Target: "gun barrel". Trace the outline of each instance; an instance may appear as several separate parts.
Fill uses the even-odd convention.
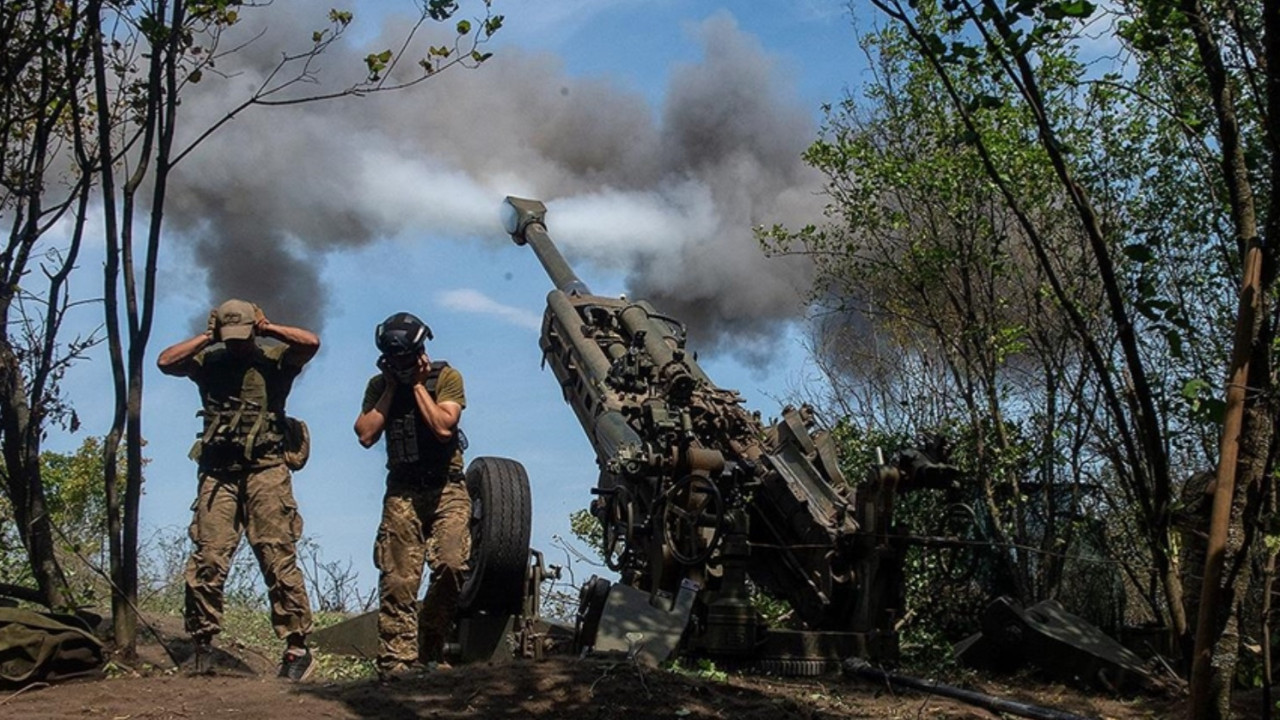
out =
[[[504,204],[506,229],[518,245],[528,244],[532,249],[557,289],[571,295],[591,295],[590,290],[571,268],[547,233],[545,225],[545,205],[539,201],[508,196]]]
[[[581,329],[583,321],[563,290],[552,290],[547,297],[548,309],[558,325],[558,330],[569,344],[577,353],[576,363],[594,386],[606,385],[611,363],[597,344],[584,336]]]

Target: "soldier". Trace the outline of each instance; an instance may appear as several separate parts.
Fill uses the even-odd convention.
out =
[[[319,338],[311,331],[270,322],[255,304],[232,298],[211,312],[206,332],[162,350],[156,363],[164,374],[189,378],[198,386],[204,428],[190,454],[198,463],[199,488],[189,532],[195,546],[186,566],[185,625],[195,644],[194,672],[212,672],[211,640],[220,631],[224,583],[236,548],[246,531],[268,588],[273,628],[287,643],[278,675],[296,681],[308,678],[314,666],[305,640],[312,628],[312,616],[303,576],[296,563],[296,547],[303,525],[291,488],[291,475],[285,459],[285,404],[295,378],[320,347]],[[259,338],[275,338],[280,343],[263,343]]]
[[[378,326],[374,337],[381,354],[377,364],[380,372],[369,380],[354,428],[362,447],[370,447],[386,433],[387,477],[382,516],[374,551],[375,564],[379,569],[379,675],[387,680],[410,671],[416,662],[445,668],[443,649],[445,635],[453,621],[470,552],[469,520],[471,505],[463,474],[464,437],[458,426],[465,399],[462,375],[444,362],[431,362],[425,350],[425,341],[433,338],[429,327],[410,313],[395,313]],[[414,615],[425,560],[432,573],[419,616]]]

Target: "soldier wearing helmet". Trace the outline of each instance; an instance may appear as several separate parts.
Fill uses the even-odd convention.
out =
[[[270,322],[256,304],[232,298],[211,311],[205,332],[161,351],[156,363],[166,375],[190,378],[199,388],[203,428],[189,456],[198,463],[199,487],[189,534],[196,545],[185,570],[186,593],[185,624],[194,641],[193,670],[199,674],[213,671],[212,639],[220,630],[224,585],[234,552],[246,533],[268,586],[273,628],[287,643],[279,676],[294,680],[304,680],[314,667],[305,640],[312,628],[312,616],[304,580],[296,561],[296,543],[302,533],[302,521],[291,488],[285,405],[295,379],[320,346],[320,339],[311,331]]]
[[[433,337],[429,327],[413,314],[402,312],[391,315],[375,329],[379,373],[369,380],[354,429],[362,446],[370,447],[385,436],[387,476],[382,515],[373,556],[379,571],[379,673],[384,679],[401,675],[422,664],[444,663],[444,638],[454,619],[470,552],[469,522],[471,505],[463,473],[465,439],[457,425],[466,403],[462,375],[447,363],[430,361],[424,344]],[[425,563],[431,570],[427,593],[418,612],[417,597]]]

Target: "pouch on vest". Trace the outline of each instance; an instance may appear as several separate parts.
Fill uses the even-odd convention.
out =
[[[415,410],[412,413],[393,418],[387,423],[385,436],[389,466],[409,464],[415,463],[420,459],[417,426],[419,424]]]
[[[283,432],[276,414],[251,401],[231,398],[228,402],[204,408],[196,414],[203,418],[205,427],[188,455],[204,467],[230,470],[248,466],[268,456],[279,455],[283,442]]]
[[[16,608],[0,607],[0,686],[23,686],[39,681],[52,681],[86,674],[98,670],[103,663],[103,648],[101,642],[86,629],[77,617],[44,613]]]
[[[467,449],[467,440],[460,427],[456,429],[456,439],[447,443],[437,442],[433,433],[419,414],[415,403],[399,409],[393,408],[392,412],[399,414],[388,419],[385,428],[386,447],[388,460],[387,467],[393,471],[404,466],[425,463],[432,468],[437,466],[442,470],[448,466],[456,448]],[[444,361],[433,361],[423,384],[434,400],[440,373],[449,364]]]
[[[309,458],[311,444],[308,426],[301,419],[285,416],[283,424],[283,456],[286,466],[293,471],[299,471],[305,466]]]

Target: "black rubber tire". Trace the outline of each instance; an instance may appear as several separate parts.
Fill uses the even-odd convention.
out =
[[[459,612],[469,614],[480,613],[516,615],[521,613],[529,564],[531,525],[531,491],[527,473],[521,464],[513,460],[496,457],[478,457],[473,460],[466,471],[466,484],[472,500],[470,569],[465,579],[459,603]]]

